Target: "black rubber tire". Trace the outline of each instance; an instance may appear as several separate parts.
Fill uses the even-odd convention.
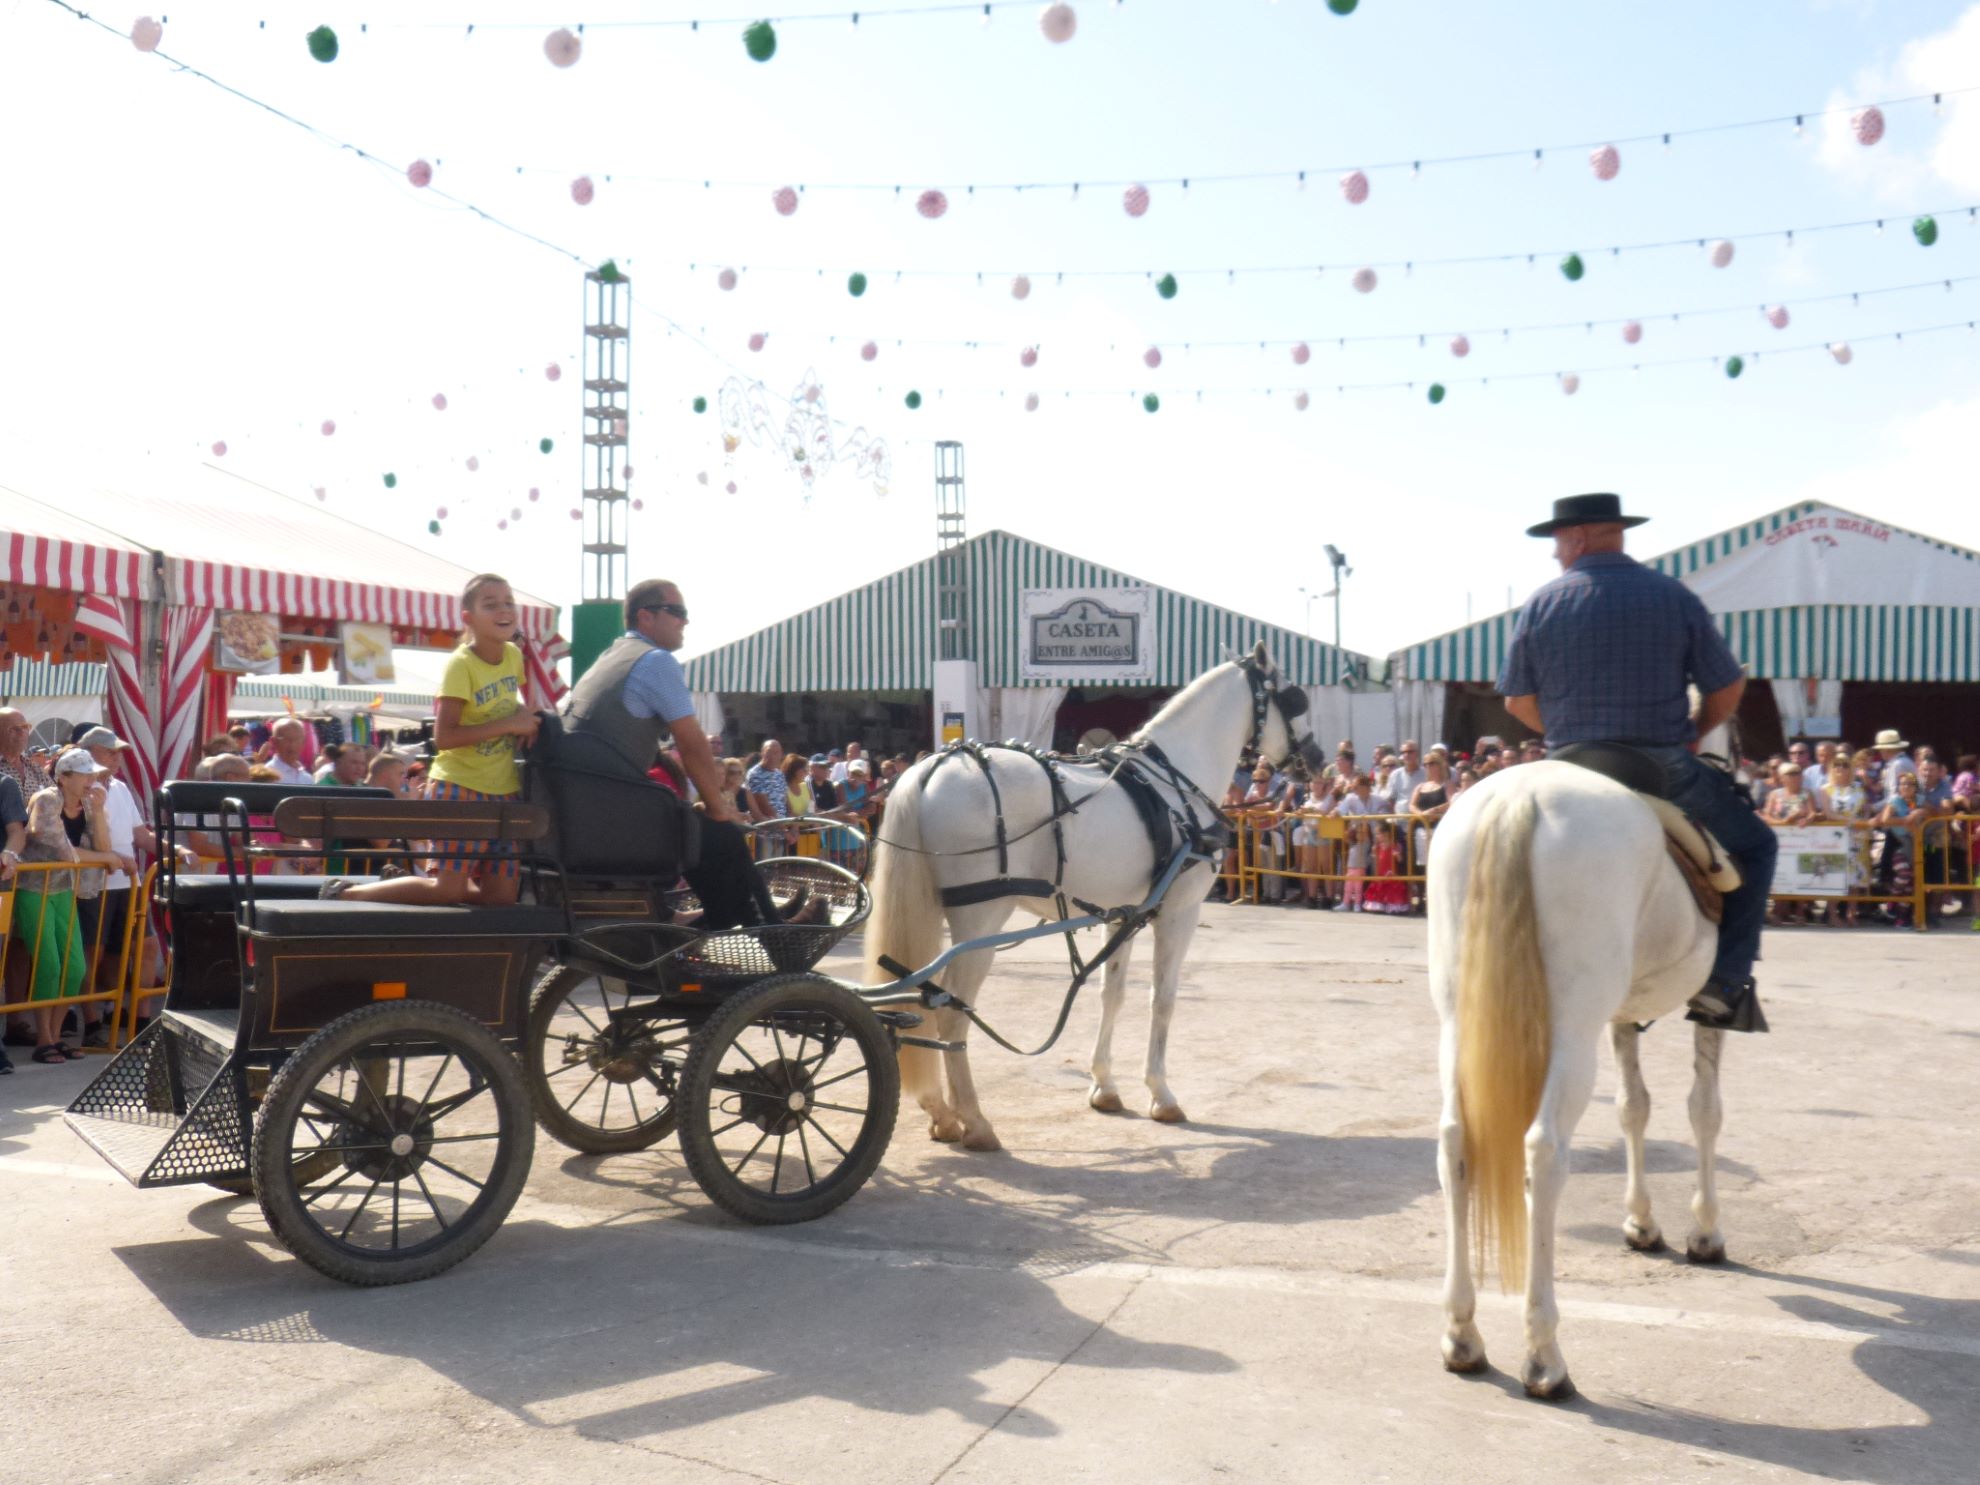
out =
[[[776,1225],[814,1220],[843,1204],[864,1184],[883,1157],[896,1123],[900,1093],[898,1053],[892,1034],[862,999],[845,987],[815,973],[773,976],[727,998],[696,1034],[680,1078],[680,1144],[688,1168],[708,1197],[734,1217],[753,1224]],[[716,1142],[723,1131],[717,1122],[733,1127],[738,1109],[720,1107],[739,1096],[713,1083],[740,1035],[774,1025],[793,1035],[801,1027],[834,1027],[864,1058],[866,1104],[855,1134],[843,1148],[843,1157],[831,1173],[795,1189],[767,1192],[744,1182]],[[801,1172],[812,1176],[810,1151],[805,1151]],[[781,1136],[777,1185],[781,1184]]]
[[[624,1153],[647,1148],[672,1134],[677,1124],[677,1099],[669,1095],[653,1116],[621,1129],[608,1129],[574,1113],[564,1099],[572,1090],[557,1083],[556,1074],[546,1069],[545,1058],[557,1011],[575,990],[596,976],[578,967],[558,965],[547,972],[533,991],[522,1063],[537,1120],[547,1134],[569,1148],[588,1154]],[[646,1022],[669,1043],[681,1042],[681,1048],[669,1050],[668,1058],[678,1071],[689,1029],[680,1019]],[[646,1092],[658,1101],[665,1095],[648,1081]],[[601,1116],[610,1108],[607,1102],[600,1109]]]
[[[456,1009],[427,1002],[407,1001],[372,1004],[340,1016],[307,1038],[276,1072],[256,1116],[252,1153],[255,1190],[272,1231],[292,1254],[333,1279],[358,1286],[379,1286],[427,1279],[464,1260],[494,1235],[516,1202],[527,1176],[535,1143],[528,1091],[516,1059],[488,1029]],[[318,1082],[344,1061],[391,1061],[395,1044],[409,1042],[442,1048],[491,1094],[497,1121],[492,1165],[478,1195],[432,1238],[395,1250],[368,1249],[350,1243],[319,1225],[295,1179],[294,1136],[298,1119]],[[399,1195],[403,1179],[393,1181],[394,1198]]]

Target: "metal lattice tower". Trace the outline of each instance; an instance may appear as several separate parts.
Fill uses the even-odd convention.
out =
[[[587,601],[622,599],[626,585],[627,494],[622,473],[628,444],[630,351],[629,338],[630,280],[619,274],[607,281],[595,270],[585,274],[585,343],[583,465],[583,551],[582,598]]]
[[[968,626],[968,579],[962,548],[966,538],[966,505],[963,445],[957,441],[938,441],[935,446],[935,477],[937,508],[938,659],[949,660],[972,658]]]

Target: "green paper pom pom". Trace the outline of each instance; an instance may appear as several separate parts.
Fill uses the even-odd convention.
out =
[[[705,397],[701,396],[696,396],[693,400],[692,406],[694,413],[699,414],[705,413],[707,406],[707,401]]]
[[[911,410],[918,410],[922,404],[921,394],[915,390],[910,390],[904,400],[907,408]]]
[[[307,35],[307,43],[311,56],[320,63],[329,63],[334,61],[339,53],[339,43],[335,32],[328,25],[318,27]]]
[[[608,259],[597,269],[597,274],[600,281],[606,283],[616,283],[622,281],[623,276],[615,261]]]
[[[1153,414],[1158,411],[1160,406],[1160,399],[1155,393],[1147,393],[1142,399],[1142,404],[1146,412]]]
[[[436,519],[428,522],[427,528],[430,534],[437,535],[441,534],[441,523]]]
[[[1578,282],[1585,274],[1585,264],[1578,253],[1570,253],[1560,263],[1560,271],[1571,282]]]
[[[1174,298],[1178,291],[1178,284],[1173,274],[1165,273],[1156,283],[1155,287],[1159,296],[1166,300]]]
[[[1917,218],[1912,225],[1912,234],[1920,246],[1929,247],[1936,243],[1939,233],[1938,225],[1934,217],[1927,215]]]
[[[1446,397],[1446,387],[1440,383],[1432,383],[1427,392],[1429,402],[1433,405],[1440,404]]]
[[[850,295],[854,297],[861,297],[868,287],[867,275],[859,272],[853,272],[847,282],[847,288]]]
[[[1350,15],[1357,9],[1359,0],[1327,0],[1328,7],[1333,14],[1344,17]]]
[[[774,56],[777,46],[776,33],[768,20],[756,22],[746,27],[743,37],[746,50],[751,59],[760,63],[766,62]]]
[[[1740,356],[1735,355],[1727,358],[1724,364],[1724,373],[1730,379],[1737,379],[1742,373],[1744,369],[1744,362]]]
[[[394,489],[398,485],[396,474],[392,473],[386,473],[383,477],[383,484],[388,489]]]
[[[554,445],[551,438],[546,437],[539,440],[538,448],[541,453],[546,454],[551,453]]]

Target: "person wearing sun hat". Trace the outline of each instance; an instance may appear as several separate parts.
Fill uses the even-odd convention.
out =
[[[1595,492],[1556,499],[1551,519],[1529,526],[1527,535],[1551,538],[1562,574],[1535,591],[1521,611],[1497,686],[1510,713],[1556,748],[1571,743],[1611,742],[1631,745],[1663,769],[1663,796],[1697,819],[1722,843],[1741,873],[1742,886],[1726,895],[1715,962],[1707,983],[1692,1000],[1687,1018],[1720,1030],[1766,1031],[1753,974],[1778,845],[1774,830],[1755,815],[1752,800],[1732,777],[1697,758],[1695,741],[1733,716],[1746,685],[1746,676],[1701,600],[1679,581],[1634,560],[1624,552],[1624,532],[1648,519],[1625,513],[1618,495]],[[1692,687],[1701,699],[1694,714],[1689,698]]]
[[[1894,792],[1896,776],[1903,773],[1917,773],[1917,766],[1909,752],[1910,744],[1897,729],[1883,729],[1877,733],[1871,747],[1879,762],[1879,781],[1885,794]]]

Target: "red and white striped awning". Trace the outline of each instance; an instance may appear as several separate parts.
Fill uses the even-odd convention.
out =
[[[77,513],[73,506],[41,500],[0,485],[0,583],[125,598],[150,598],[153,593],[151,562],[146,551]]]

